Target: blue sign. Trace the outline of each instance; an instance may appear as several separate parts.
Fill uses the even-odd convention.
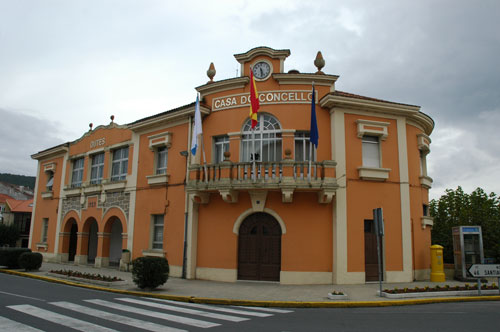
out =
[[[475,233],[479,232],[479,227],[462,227],[462,232],[465,233]]]

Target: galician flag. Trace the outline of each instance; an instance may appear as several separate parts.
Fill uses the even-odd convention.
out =
[[[194,128],[192,135],[191,149],[192,155],[196,155],[196,153],[198,145],[198,136],[202,134],[202,128],[201,117],[199,101],[199,96],[197,95],[195,107],[195,111]]]
[[[312,96],[311,111],[310,132],[310,142],[314,144],[316,149],[317,149],[319,141],[319,134],[317,124],[316,114],[315,107],[315,95],[314,82],[312,85]]]
[[[251,128],[254,129],[258,122],[257,121],[257,113],[260,106],[258,95],[252,69],[250,69],[250,111],[249,115],[252,121],[251,122]]]

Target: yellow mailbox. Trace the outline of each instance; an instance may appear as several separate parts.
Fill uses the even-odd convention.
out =
[[[443,247],[439,245],[433,245],[430,247],[431,251],[431,282],[444,282],[445,280],[444,268],[443,259]]]

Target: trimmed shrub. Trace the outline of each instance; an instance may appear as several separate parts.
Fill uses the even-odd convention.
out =
[[[0,248],[0,266],[6,266],[11,269],[15,269],[20,267],[18,262],[19,258],[23,253],[27,252],[31,252],[31,249],[25,248]]]
[[[43,255],[41,253],[35,252],[23,252],[19,257],[18,262],[19,266],[27,271],[37,270],[41,267],[43,259]]]
[[[133,266],[132,270],[133,280],[136,285],[141,289],[148,288],[153,289],[159,286],[164,284],[168,279],[169,275],[169,265],[167,259],[160,257],[140,257],[132,261]]]

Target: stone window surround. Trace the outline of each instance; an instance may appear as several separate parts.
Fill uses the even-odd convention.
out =
[[[357,137],[361,139],[365,136],[375,136],[379,137],[379,149],[380,163],[382,166],[382,147],[381,145],[382,141],[386,140],[388,136],[388,126],[391,124],[388,122],[374,121],[372,120],[356,119],[357,129]],[[389,175],[391,169],[379,167],[371,167],[359,166],[358,171],[359,177],[364,180],[379,181],[384,181],[388,179]]]
[[[155,134],[147,137],[149,142],[149,148],[154,154],[154,158],[152,174],[147,176],[147,180],[149,185],[158,185],[165,184],[169,182],[169,174],[165,173],[161,174],[156,174],[157,163],[158,159],[158,149],[164,146],[167,150],[167,157],[168,155],[168,150],[172,144],[172,136],[173,136],[171,132],[166,131],[161,133]],[[168,165],[167,166],[167,172],[168,170]],[[168,163],[168,158],[166,162]]]

